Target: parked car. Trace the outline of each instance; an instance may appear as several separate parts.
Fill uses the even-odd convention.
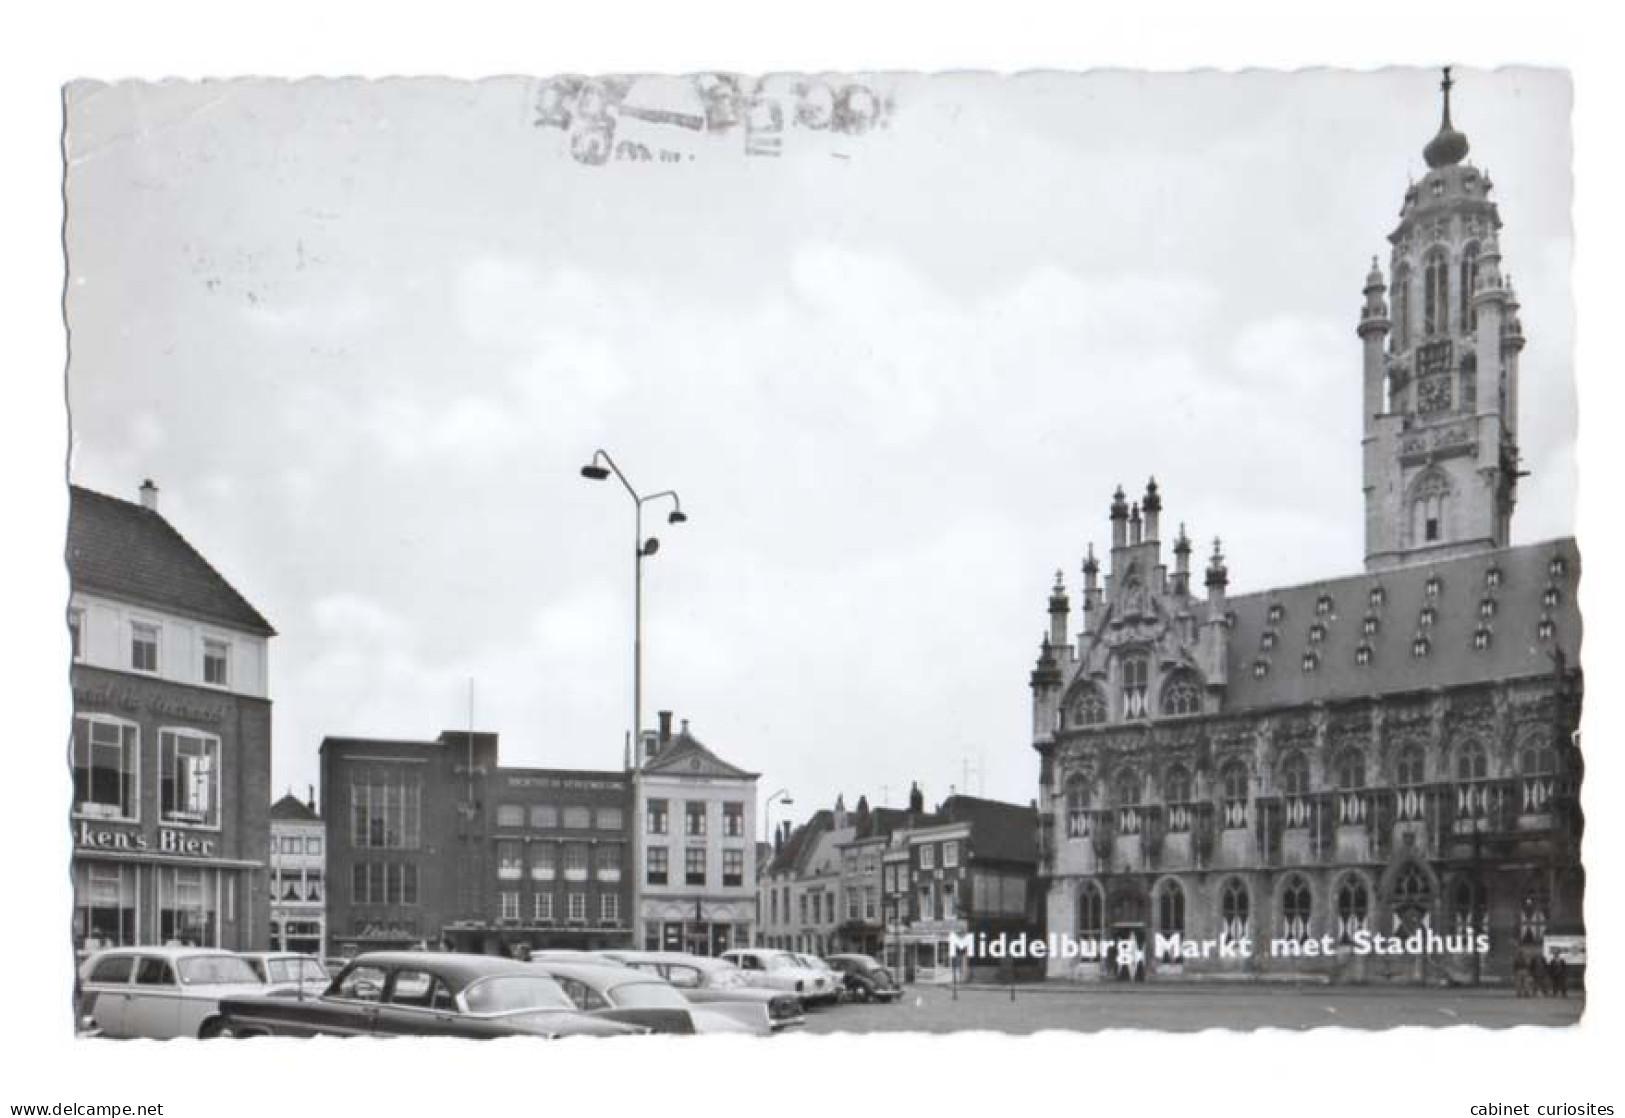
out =
[[[267,986],[246,959],[225,950],[179,947],[137,947],[106,949],[89,956],[80,971],[81,1031],[107,1037],[161,1039],[217,1036],[222,1024],[220,1001],[235,994],[262,995],[290,987]]]
[[[794,993],[800,997],[804,1005],[832,1002],[838,999],[841,988],[824,972],[812,970],[799,963],[791,952],[777,949],[751,948],[726,951],[721,957],[739,967],[753,985]]]
[[[823,975],[836,992],[837,998],[844,996],[846,992],[842,975],[821,957],[807,953],[791,952],[799,963],[808,969]]]
[[[710,1033],[768,1035],[772,1032],[766,1005],[737,1003],[697,1006],[690,1003],[683,994],[660,976],[612,962],[587,963],[554,961],[534,958],[530,965],[546,972],[562,986],[577,1008],[592,1015],[643,1025],[658,1033]]]
[[[836,954],[828,957],[827,961],[832,968],[841,975],[848,996],[859,1001],[895,1001],[901,997],[902,989],[889,970],[870,956],[859,954]]]
[[[286,952],[244,952],[240,955],[248,961],[263,982],[274,985],[296,987],[309,994],[318,995],[325,992],[331,981],[331,974],[321,960],[313,956]]]
[[[601,952],[604,957],[635,969],[659,975],[677,989],[691,1004],[708,1005],[747,1003],[766,1006],[771,1028],[775,1031],[805,1024],[805,1014],[799,997],[794,994],[752,986],[745,975],[737,966],[723,959],[673,952],[634,951],[614,949]]]
[[[318,998],[238,995],[222,999],[222,1036],[450,1036],[480,1039],[524,1035],[554,1038],[582,1035],[610,1036],[649,1033],[649,1028],[581,1013],[558,983],[526,962],[493,956],[403,951],[362,954],[348,964]]]

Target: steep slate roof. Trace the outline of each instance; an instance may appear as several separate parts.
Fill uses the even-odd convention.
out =
[[[70,515],[67,537],[66,560],[73,589],[168,611],[267,636],[276,635],[269,622],[157,511],[77,486],[70,486]]]
[[[689,732],[685,727],[644,766],[644,772],[666,776],[731,777],[754,780],[759,774],[745,771],[721,759]]]
[[[1035,807],[954,794],[939,806],[939,817],[945,821],[970,823],[974,857],[1000,861],[1037,863],[1038,814]]]
[[[306,803],[290,792],[272,804],[269,810],[270,821],[305,822],[321,822],[321,816]]]
[[[1565,538],[1475,554],[1466,557],[1264,591],[1230,599],[1226,606],[1234,617],[1227,668],[1226,712],[1551,674],[1555,669],[1554,652],[1560,651],[1568,668],[1577,668],[1582,627],[1576,597],[1580,558],[1573,538]],[[1474,635],[1482,624],[1491,632],[1489,648],[1474,648]],[[1413,657],[1412,644],[1420,634],[1430,641],[1427,656]],[[1370,663],[1359,665],[1355,653],[1363,641],[1371,646]],[[1551,637],[1543,640],[1537,634],[1544,617],[1556,626]],[[1304,656],[1311,651],[1318,655],[1318,667],[1304,670]],[[1270,664],[1265,675],[1255,678],[1254,663],[1264,658]],[[1325,636],[1317,643],[1310,642],[1312,625],[1322,624]],[[1430,626],[1420,624],[1422,610],[1430,605],[1435,613]],[[1376,634],[1363,632],[1367,614],[1377,618]],[[1486,619],[1480,611],[1486,598],[1494,601],[1494,614]],[[1274,629],[1274,649],[1263,650],[1264,632]],[[1381,587],[1383,603],[1373,608],[1370,595],[1374,587]],[[1500,570],[1499,586],[1487,585],[1487,571]],[[1428,579],[1438,578],[1437,596],[1427,597]],[[1322,596],[1330,600],[1330,613],[1316,613]],[[1550,571],[1554,557],[1567,569],[1559,576]],[[1280,620],[1269,623],[1271,605],[1281,606]],[[1557,591],[1556,605],[1544,604],[1548,589]]]
[[[816,847],[816,840],[822,833],[833,828],[833,813],[828,809],[820,809],[811,816],[807,822],[795,827],[774,856],[769,868],[770,874],[787,873],[801,874],[805,867],[804,863]]]

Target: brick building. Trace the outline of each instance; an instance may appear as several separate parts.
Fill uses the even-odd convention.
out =
[[[627,773],[500,767],[496,734],[447,731],[431,742],[328,737],[321,746],[323,805],[329,820],[329,940],[341,955],[367,949],[437,945],[480,953],[508,953],[520,948],[595,948],[630,945],[632,790]]]
[[[1580,820],[1578,551],[1570,538],[1512,546],[1509,536],[1518,476],[1518,360],[1525,343],[1516,296],[1500,270],[1500,219],[1488,175],[1466,161],[1468,141],[1450,122],[1447,78],[1442,126],[1423,153],[1430,170],[1407,190],[1391,243],[1392,295],[1374,259],[1356,329],[1363,354],[1365,572],[1234,596],[1217,539],[1201,591],[1192,586],[1191,543],[1180,526],[1169,571],[1161,546],[1162,495],[1153,481],[1132,509],[1119,487],[1110,505],[1111,547],[1103,585],[1092,545],[1083,563],[1083,628],[1070,634],[1070,601],[1058,574],[1032,688],[1050,929],[1084,939],[1248,940],[1253,950],[1224,958],[1151,951],[1149,974],[1309,974],[1339,980],[1477,981],[1508,976],[1516,954],[1541,950],[1548,934],[1583,934]],[[1408,937],[1440,936],[1439,949],[1404,954],[1360,950],[1374,935]],[[1052,976],[1099,977],[1101,964],[1052,959]]]
[[[306,800],[301,800],[290,791],[270,806],[269,888],[270,892],[270,948],[319,955],[326,954],[326,826],[317,810],[313,788]]]
[[[264,618],[158,511],[158,489],[148,481],[137,504],[72,486],[66,557],[72,590],[67,615],[72,645],[73,732],[69,751],[74,791],[71,818],[75,948],[82,951],[113,945],[177,943],[245,950],[265,947],[270,917],[267,878],[271,722],[267,654],[274,631]]]

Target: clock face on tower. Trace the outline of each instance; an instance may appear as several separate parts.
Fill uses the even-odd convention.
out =
[[[1420,379],[1417,388],[1417,411],[1424,414],[1449,410],[1452,405],[1452,390],[1451,379],[1448,374],[1436,374]]]

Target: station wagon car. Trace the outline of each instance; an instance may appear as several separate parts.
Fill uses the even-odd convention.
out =
[[[180,1037],[206,1038],[218,1034],[222,1024],[220,1000],[235,994],[266,994],[278,988],[266,984],[244,958],[224,950],[177,947],[111,948],[89,956],[79,973],[81,1027],[86,1033],[115,1038],[170,1039]]]
[[[222,1000],[222,1036],[449,1036],[482,1039],[520,1035],[546,1037],[630,1035],[650,1032],[646,1027],[581,1013],[557,981],[525,962],[492,956],[423,952],[383,952],[360,955],[342,970],[323,994],[317,997],[239,996]]]
[[[805,1014],[799,998],[793,994],[752,986],[739,968],[724,959],[673,952],[656,952],[612,949],[600,953],[604,956],[628,967],[660,975],[693,1004],[708,1005],[745,1002],[766,1006],[773,1031],[805,1024]]]

